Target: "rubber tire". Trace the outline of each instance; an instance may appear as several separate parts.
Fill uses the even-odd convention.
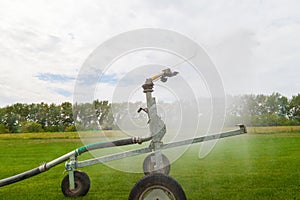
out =
[[[85,196],[88,192],[90,188],[90,180],[87,174],[81,171],[74,171],[74,178],[75,186],[75,190],[70,190],[69,185],[69,174],[64,177],[61,184],[62,193],[67,197],[74,197]]]
[[[155,163],[151,162],[151,157],[154,156],[154,153],[150,153],[144,160],[143,165],[143,170],[145,175],[148,175],[154,173],[162,173],[168,175],[170,172],[170,162],[168,158],[163,154],[162,153],[162,158],[164,166],[164,167],[160,169],[155,171],[154,168],[154,164]]]
[[[143,195],[148,192],[149,188],[158,189],[167,189],[169,194],[171,194],[173,199],[176,200],[186,200],[186,196],[184,191],[181,186],[176,180],[169,176],[164,174],[159,173],[156,173],[145,176],[137,182],[130,192],[128,200],[144,200]],[[155,198],[155,199],[160,200],[159,198]]]

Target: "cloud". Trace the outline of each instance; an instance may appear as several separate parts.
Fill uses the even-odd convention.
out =
[[[299,85],[295,79],[295,74],[299,74],[300,52],[300,22],[300,1],[244,1],[240,2],[234,1],[227,2],[213,1],[139,1],[135,0],[106,2],[93,0],[73,2],[69,0],[57,1],[16,1],[2,0],[0,4],[0,83],[1,95],[0,106],[20,101],[24,102],[41,101],[58,102],[67,100],[72,101],[72,93],[74,88],[76,76],[85,60],[98,45],[117,34],[134,29],[147,27],[164,28],[176,31],[189,37],[203,46],[216,64],[223,79],[226,91],[233,94],[248,93],[262,93],[279,92],[285,95],[290,96],[299,92]],[[114,83],[126,69],[132,62],[124,60],[122,68],[117,68],[105,75],[103,81]],[[92,78],[91,82],[97,81],[100,75],[97,71]],[[148,59],[139,59],[139,63],[147,64]],[[59,92],[52,89],[58,88],[69,92]],[[112,87],[106,90],[111,91]]]
[[[259,66],[257,66],[255,54],[256,49],[258,48],[260,44],[257,37],[253,31],[249,30],[236,30],[223,37],[221,41],[208,48],[208,50],[212,59],[218,68],[223,80],[223,83],[228,93],[234,94],[247,93],[253,93],[253,85],[255,74],[253,73],[257,72]]]

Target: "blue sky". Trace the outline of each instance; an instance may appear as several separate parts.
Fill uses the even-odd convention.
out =
[[[40,80],[48,82],[62,82],[62,83],[74,80],[77,78],[75,77],[73,77],[65,75],[59,74],[43,73],[39,73],[39,74],[35,76]]]
[[[156,1],[136,0],[102,1],[94,0],[82,1],[60,0],[49,1],[43,0],[36,1],[32,0],[20,1],[1,0],[0,5],[0,107],[17,102],[27,103],[44,101],[58,103],[64,101],[72,101],[72,96],[77,75],[81,66],[92,51],[99,45],[110,38],[123,32],[145,27],[164,28],[176,31],[185,35],[202,45],[217,67],[223,81],[226,93],[231,94],[260,93],[269,94],[273,92],[278,92],[289,97],[298,93],[300,86],[299,78],[300,70],[300,2],[296,0],[292,1],[268,1],[260,0],[238,1],[198,1],[168,0]],[[114,83],[113,74],[106,74],[107,83]],[[112,88],[108,87],[101,94],[111,93]]]

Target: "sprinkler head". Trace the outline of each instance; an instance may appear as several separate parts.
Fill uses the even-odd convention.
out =
[[[172,77],[177,75],[179,73],[175,71],[173,73],[170,68],[166,68],[168,69],[162,70],[163,73],[160,79],[162,82],[166,82],[167,81],[167,77]]]

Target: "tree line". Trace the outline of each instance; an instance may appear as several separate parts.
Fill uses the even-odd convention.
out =
[[[129,103],[118,103],[112,104],[107,101],[102,101],[96,100],[91,103],[72,104],[68,102],[57,104],[38,103],[26,104],[17,103],[6,107],[0,108],[0,133],[40,132],[61,132],[68,131],[93,130],[97,129],[101,126],[102,129],[118,129],[118,122],[124,115],[125,110],[131,108],[131,113],[136,113],[136,109],[143,106],[143,102]],[[252,126],[270,126],[293,125],[300,125],[300,94],[294,96],[290,99],[278,93],[274,93],[270,95],[251,95],[229,96],[227,98],[226,119],[225,124],[230,125],[240,123]],[[140,115],[141,121],[147,121],[146,115]],[[171,103],[164,103],[164,106],[172,107]],[[185,105],[192,108],[195,105]]]
[[[60,104],[35,103],[29,104],[25,104],[17,103],[6,107],[0,108],[0,133],[10,133],[43,132],[69,132],[79,130],[90,130],[97,129],[101,123],[103,124],[102,128],[107,129],[113,129],[113,118],[111,114],[111,104],[107,101],[100,101],[96,100],[92,103],[86,103],[73,105],[69,102],[64,102]]]
[[[270,95],[246,95],[234,96],[228,97],[228,106],[226,110],[227,117],[226,118],[226,122],[230,124],[237,123],[241,123],[247,124],[251,126],[283,126],[300,125],[300,94],[294,96],[290,99],[278,93],[274,93]]]

